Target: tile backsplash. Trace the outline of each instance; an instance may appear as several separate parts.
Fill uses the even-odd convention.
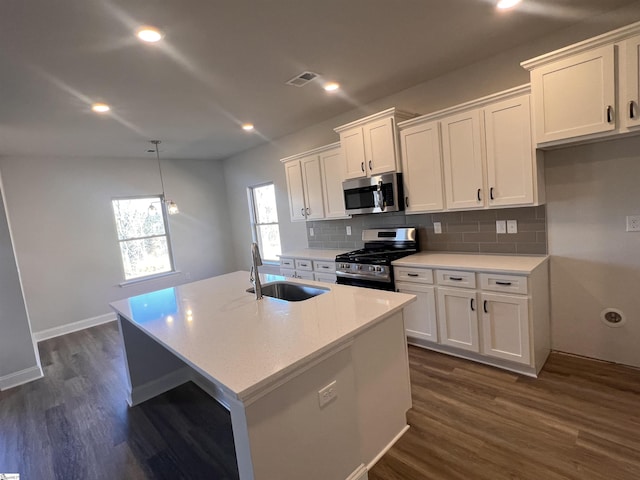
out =
[[[307,222],[307,230],[308,244],[310,248],[330,248],[351,249],[362,248],[362,230],[369,228],[410,226],[418,228],[420,250],[474,253],[527,254],[547,254],[546,207],[542,206],[528,207],[407,215],[402,212],[366,215],[355,215],[352,219],[331,220]],[[517,220],[517,234],[497,234],[496,229],[496,220]],[[438,234],[434,232],[433,222],[441,222],[442,233]],[[351,226],[351,235],[346,234],[347,226]],[[314,235],[309,234],[312,227]]]

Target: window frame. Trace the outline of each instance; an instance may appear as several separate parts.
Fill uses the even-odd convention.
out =
[[[113,215],[112,217],[116,235],[116,238],[120,261],[121,272],[123,280],[119,285],[124,286],[175,274],[178,273],[175,266],[168,216],[164,195],[160,194],[149,194],[145,195],[140,195],[118,196],[111,198],[111,208]],[[159,199],[165,234],[161,235],[153,235],[141,237],[133,237],[121,240],[118,234],[118,228],[114,206],[114,201],[144,199],[144,198]],[[159,238],[166,237],[168,256],[169,258],[170,270],[133,278],[126,279],[124,260],[122,256],[122,250],[120,246],[122,242],[134,240],[143,240],[151,238]]]
[[[250,214],[250,221],[253,241],[259,245],[261,252],[264,251],[261,244],[260,237],[258,233],[258,226],[263,225],[277,225],[280,233],[280,229],[279,214],[277,222],[259,223],[257,222],[257,218],[254,189],[263,187],[273,185],[274,189],[274,198],[275,196],[275,181],[269,181],[263,183],[252,185],[247,188],[247,192]],[[269,265],[279,265],[279,259],[272,260],[263,258],[263,263]],[[280,253],[282,253],[282,242],[280,238]],[[277,213],[277,198],[276,200],[276,215]]]

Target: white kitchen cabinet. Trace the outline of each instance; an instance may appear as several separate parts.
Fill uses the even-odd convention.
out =
[[[640,113],[639,109],[640,91],[640,22],[639,22],[520,63],[531,73],[533,106],[535,123],[536,142],[539,148],[548,148],[571,143],[580,143],[623,135],[640,133]]]
[[[442,154],[439,123],[434,121],[414,125],[407,128],[400,128],[400,139],[405,200],[405,210],[406,214],[439,211],[444,209],[442,167]]]
[[[396,291],[416,295],[417,301],[405,307],[403,311],[406,333],[410,343],[412,338],[416,338],[431,342],[438,342],[438,332],[436,312],[435,291],[434,286],[415,283],[401,282],[396,282]]]
[[[280,274],[287,277],[318,281],[323,282],[332,283],[336,283],[335,266],[335,262],[329,260],[321,261],[308,258],[300,258],[280,257]]]
[[[326,219],[335,218],[349,218],[345,210],[344,197],[342,183],[346,178],[346,168],[342,152],[338,144],[335,147],[319,153],[319,158],[321,170],[323,199],[324,203],[324,214]]]
[[[386,110],[333,129],[340,135],[340,142],[344,159],[347,179],[367,177],[384,173],[400,171],[399,153],[396,122],[410,118],[414,115],[391,108]]]
[[[484,176],[481,123],[481,110],[476,109],[447,117],[441,120],[443,149],[446,204],[448,209],[476,209],[484,207]]]
[[[477,291],[459,288],[439,287],[437,291],[438,305],[438,323],[440,334],[440,340],[442,344],[475,352],[480,352],[478,324],[477,297]]]
[[[614,44],[604,46],[547,64],[533,70],[531,75],[533,96],[535,103],[535,112],[536,138],[538,143],[542,143],[614,130],[616,126],[614,113],[616,93],[615,78],[616,72]]]
[[[345,176],[340,147],[338,143],[326,146],[281,159],[285,167],[291,221],[301,221],[337,218],[350,218],[345,212],[342,188],[342,182]]]
[[[508,295],[482,292],[481,296],[482,306],[482,353],[491,356],[528,365],[530,361],[530,336],[529,301],[527,297],[522,295]]]

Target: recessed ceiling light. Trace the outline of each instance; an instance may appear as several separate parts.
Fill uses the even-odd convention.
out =
[[[109,105],[102,103],[93,103],[91,107],[92,111],[93,111],[97,113],[105,113],[109,111],[110,111],[110,109]]]
[[[340,87],[340,85],[338,83],[334,82],[328,82],[322,87],[328,92],[333,92],[339,89]]]
[[[139,28],[136,32],[136,36],[141,40],[148,43],[155,43],[161,40],[163,37],[162,33],[156,28],[151,26],[144,26]]]
[[[522,1],[520,0],[499,0],[497,4],[497,8],[502,9],[506,9],[514,7],[516,5]]]
[[[242,129],[248,132],[255,130],[254,129],[254,125],[250,123],[246,123],[242,125]]]

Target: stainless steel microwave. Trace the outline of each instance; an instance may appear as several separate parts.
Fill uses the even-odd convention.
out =
[[[348,214],[359,214],[393,212],[403,210],[402,178],[400,173],[389,173],[365,178],[349,180],[343,182],[343,188],[346,212]]]

